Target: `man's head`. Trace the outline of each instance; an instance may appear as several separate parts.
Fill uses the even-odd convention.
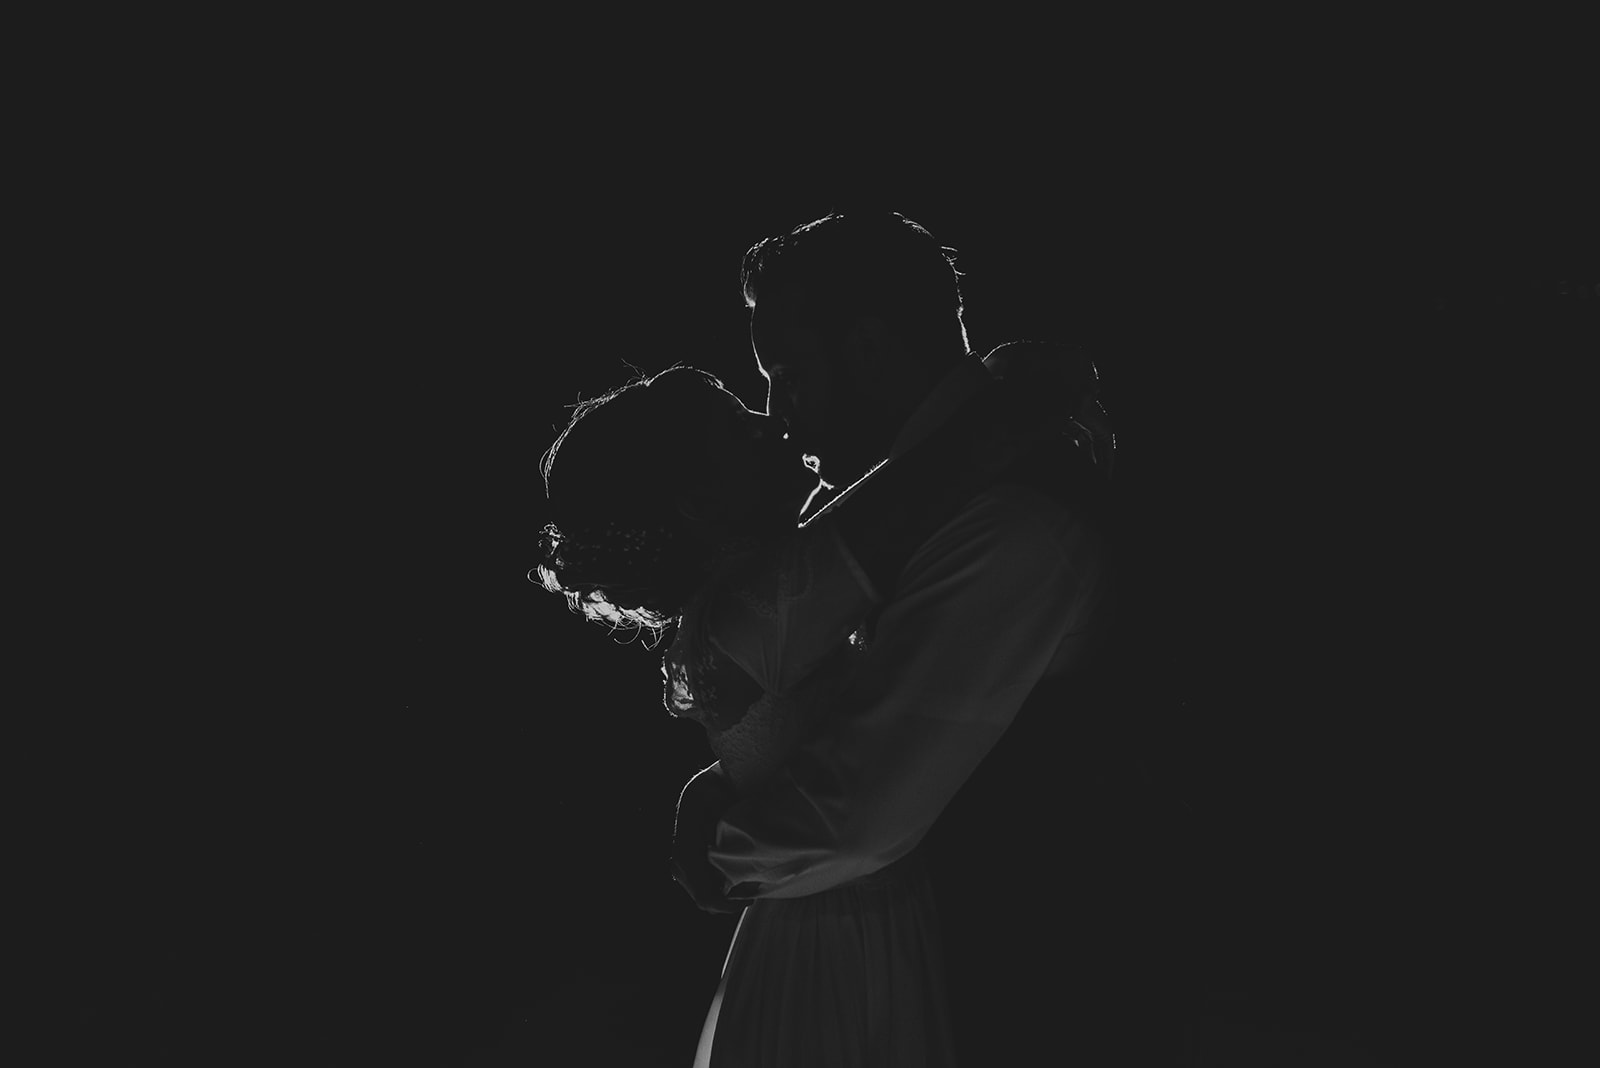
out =
[[[755,245],[745,255],[742,272],[745,301],[752,311],[751,336],[757,359],[769,383],[768,414],[784,419],[797,446],[821,460],[823,476],[835,485],[848,484],[886,456],[896,433],[931,388],[969,353],[953,251],[940,246],[926,229],[894,212],[832,214]]]

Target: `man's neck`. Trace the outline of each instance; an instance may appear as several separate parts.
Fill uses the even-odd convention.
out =
[[[892,459],[906,452],[938,429],[991,377],[981,360],[971,356],[961,361],[930,389],[902,425],[891,446],[888,459]]]
[[[802,521],[803,526],[843,501],[858,486],[885,464],[908,451],[937,430],[992,377],[981,360],[971,357],[960,362],[928,391],[905,420],[894,438],[887,456],[873,463],[862,473],[854,478],[830,500],[811,510]]]

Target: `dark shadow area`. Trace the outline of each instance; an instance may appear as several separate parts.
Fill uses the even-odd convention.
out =
[[[1203,129],[1174,119],[1123,167],[1063,171],[1045,150],[984,154],[947,168],[888,162],[873,181],[722,180],[780,157],[709,127],[692,135],[696,167],[674,178],[614,147],[596,163],[571,130],[499,136],[515,107],[488,114],[442,101],[436,110],[366,108],[356,132],[332,118],[264,139],[243,189],[268,191],[219,244],[253,250],[234,278],[212,283],[183,348],[208,356],[128,386],[164,394],[135,420],[160,439],[149,456],[111,453],[107,514],[133,524],[142,565],[83,640],[111,650],[94,671],[132,707],[73,706],[62,789],[60,976],[68,1046],[119,1050],[118,1064],[688,1065],[734,924],[696,911],[665,868],[677,790],[709,758],[702,737],[660,707],[659,651],[619,643],[525,581],[544,514],[536,464],[574,401],[679,361],[706,367],[755,408],[763,404],[736,273],[751,242],[860,198],[902,211],[959,249],[974,347],[1028,336],[1072,340],[1096,350],[1119,437],[1119,474],[1136,502],[1181,692],[1149,759],[1182,803],[1191,844],[1182,872],[1203,947],[1194,1019],[1197,1066],[1534,1063],[1583,990],[1561,977],[1582,779],[1572,771],[1577,702],[1556,696],[1559,666],[1571,659],[1576,509],[1569,473],[1590,436],[1564,403],[1574,365],[1593,361],[1600,278],[1562,141],[1503,117],[1499,128],[1374,109],[1366,128],[1268,153],[1254,138],[1259,112]],[[1471,163],[1508,129],[1531,149],[1491,179]],[[628,443],[670,478],[671,442]],[[1174,176],[1170,164],[1203,148],[1204,167]]]

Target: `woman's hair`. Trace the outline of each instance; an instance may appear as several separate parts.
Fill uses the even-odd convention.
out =
[[[753,309],[763,288],[772,291],[790,283],[804,288],[807,296],[799,324],[836,337],[860,314],[876,314],[891,322],[923,357],[936,361],[964,357],[969,349],[954,249],[941,246],[925,228],[897,213],[869,211],[832,214],[755,244],[745,254],[741,268],[741,282],[746,305]]]
[[[573,611],[610,626],[650,631],[657,637],[680,616],[685,602],[704,578],[705,546],[683,536],[677,497],[710,443],[703,429],[714,424],[714,406],[725,405],[722,382],[704,371],[676,365],[653,376],[641,376],[608,393],[574,404],[571,418],[539,463],[554,520],[540,531],[541,562],[527,576],[547,590],[564,595]]]

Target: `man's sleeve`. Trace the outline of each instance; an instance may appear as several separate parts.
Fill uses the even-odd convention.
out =
[[[912,557],[881,616],[869,647],[819,730],[771,783],[732,806],[717,825],[709,861],[726,877],[732,898],[799,897],[831,888],[882,868],[910,851],[1004,732],[1068,634],[1085,624],[1099,562],[1096,543],[1056,502],[1033,490],[1009,485],[984,493]]]

